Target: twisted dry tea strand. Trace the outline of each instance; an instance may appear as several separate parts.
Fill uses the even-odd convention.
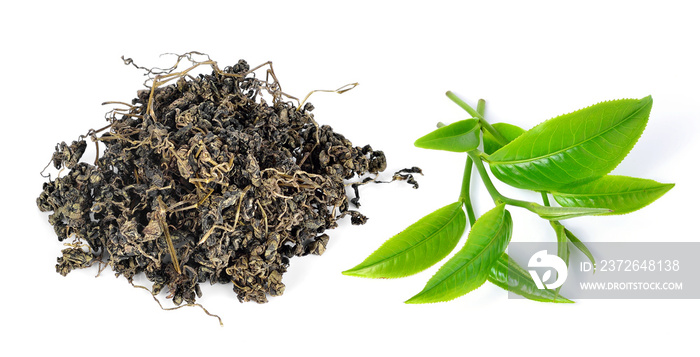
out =
[[[400,239],[423,228],[445,226],[444,217],[438,213],[449,207],[452,216],[463,216],[462,207],[466,210],[471,229],[465,246],[444,264],[428,282],[423,290],[405,302],[410,303],[426,303],[452,300],[479,287],[487,280],[504,289],[536,301],[564,303],[573,302],[559,295],[559,290],[538,289],[528,272],[504,252],[511,238],[512,222],[506,206],[524,208],[549,221],[557,240],[557,255],[568,264],[570,252],[569,243],[584,253],[595,266],[595,259],[585,245],[559,221],[581,216],[626,214],[646,206],[670,190],[674,186],[645,179],[608,175],[626,156],[638,140],[647,124],[652,103],[651,97],[608,101],[548,120],[527,131],[508,123],[489,124],[484,118],[485,101],[479,100],[476,110],[450,91],[446,95],[473,117],[448,125],[439,122],[438,129],[416,140],[415,146],[422,148],[467,153],[461,189],[458,202],[430,214],[385,243],[362,263],[344,274],[372,278],[409,276],[423,270],[441,260],[447,253],[431,254],[416,248],[426,243],[427,239]],[[470,198],[472,170],[474,166],[496,207],[477,219]],[[500,193],[492,182],[484,163],[488,164],[494,176],[508,185],[541,193],[543,204],[511,198]],[[465,223],[459,233],[450,233],[450,240],[456,240],[466,227]],[[550,205],[550,194],[560,206]],[[391,275],[379,267],[390,267]]]
[[[165,220],[165,212],[167,211],[166,206],[159,195],[157,199],[160,207],[157,213],[158,222],[160,226],[162,232],[166,240],[167,245],[174,267],[178,274],[181,274],[180,266],[177,258],[177,254],[172,242],[167,222]]]
[[[267,296],[279,296],[285,291],[282,279],[292,257],[324,253],[329,238],[323,231],[337,227],[338,219],[349,215],[353,224],[363,224],[366,219],[360,212],[350,209],[350,203],[358,205],[357,197],[350,201],[344,185],[355,176],[377,175],[386,169],[385,155],[368,145],[356,146],[328,126],[317,124],[312,114],[313,106],[283,92],[270,62],[252,68],[243,60],[221,69],[209,56],[196,52],[179,55],[172,67],[147,69],[124,58],[124,63],[146,71],[146,88],[137,91],[135,99],[130,102],[115,101],[103,103],[118,106],[106,114],[108,125],[81,136],[71,144],[59,143],[50,161],[56,169],[68,171],[68,175],[48,181],[37,201],[39,209],[48,213],[59,241],[73,236],[89,244],[89,252],[78,246],[64,249],[56,267],[62,275],[104,260],[118,274],[129,278],[144,272],[155,293],[166,287],[174,304],[192,303],[201,297],[200,282],[232,284],[239,301],[267,302]],[[104,145],[94,164],[79,161],[85,150],[87,137]],[[412,180],[411,174],[421,171],[409,170],[391,180]],[[356,85],[352,84],[330,92],[344,93]]]

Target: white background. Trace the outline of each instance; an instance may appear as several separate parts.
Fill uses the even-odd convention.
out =
[[[649,207],[627,216],[574,219],[566,223],[581,239],[591,241],[697,241],[697,155],[700,151],[698,20],[690,1],[577,2],[425,1],[279,2],[270,1],[172,2],[149,5],[145,1],[85,2],[58,1],[5,3],[1,16],[1,110],[3,131],[2,224],[0,319],[0,345],[14,356],[47,353],[55,355],[183,355],[187,353],[243,355],[436,355],[593,355],[695,355],[700,307],[697,300],[580,300],[576,304],[556,305],[508,299],[506,293],[488,284],[453,302],[418,306],[401,303],[420,290],[438,266],[408,279],[376,281],[344,276],[340,272],[360,262],[382,242],[422,216],[457,199],[465,155],[415,149],[412,141],[433,129],[438,121],[452,122],[468,116],[443,95],[453,89],[474,106],[479,98],[487,99],[487,119],[492,122],[506,121],[528,128],[544,120],[606,99],[654,97],[649,125],[634,150],[614,173],[677,183],[675,188]],[[344,222],[334,231],[325,255],[291,259],[285,294],[264,305],[239,304],[230,286],[204,286],[203,305],[224,319],[225,328],[195,307],[163,312],[145,290],[135,289],[108,270],[97,278],[95,268],[60,276],[53,267],[62,247],[35,202],[44,179],[38,173],[49,160],[55,144],[104,125],[105,100],[129,101],[143,82],[141,72],[120,62],[123,54],[143,66],[170,66],[170,59],[159,54],[194,50],[208,53],[223,66],[243,58],[253,65],[271,60],[284,91],[301,97],[313,89],[333,89],[353,81],[361,84],[347,94],[317,94],[312,97],[317,122],[331,125],[358,145],[369,143],[387,153],[390,172],[413,165],[424,168],[418,191],[403,184],[364,186],[361,211],[371,218],[365,226],[357,227]],[[552,229],[531,214],[513,207],[515,241],[554,241]],[[478,214],[493,205],[477,179],[474,197]],[[527,199],[538,198],[498,185],[504,194]]]

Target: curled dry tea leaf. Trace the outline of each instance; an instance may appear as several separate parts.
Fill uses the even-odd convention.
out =
[[[398,278],[408,276],[424,270],[441,260],[454,249],[463,233],[466,225],[466,219],[461,202],[456,202],[435,211],[424,217],[387,241],[361,263],[355,267],[342,273],[346,275],[370,278]]]
[[[674,187],[674,184],[664,184],[652,180],[621,176],[608,175],[584,185],[564,188],[552,193],[553,197],[561,206],[570,207],[584,207],[597,208],[606,207],[613,211],[602,214],[609,215],[616,215],[630,213],[646,206],[653,202]]]
[[[504,204],[500,204],[480,217],[475,223],[470,232],[465,246],[443,265],[429,281],[421,292],[409,299],[406,303],[416,304],[448,301],[464,295],[482,285],[487,279],[491,267],[501,256],[510,241],[512,230],[512,221],[510,213],[506,210]]]
[[[488,277],[488,281],[504,289],[534,301],[562,303],[572,303],[574,302],[563,297],[553,290],[547,289],[539,289],[536,285],[529,273],[510,257],[505,252],[491,267]]]
[[[324,252],[329,240],[326,231],[337,227],[337,221],[349,215],[352,224],[362,224],[367,218],[349,206],[358,201],[347,196],[347,180],[368,175],[373,182],[386,167],[385,155],[368,145],[357,146],[327,125],[320,125],[312,113],[312,103],[294,106],[295,99],[282,92],[270,62],[252,69],[244,59],[222,69],[205,54],[201,61],[195,52],[177,56],[175,65],[168,69],[146,69],[149,87],[138,92],[130,104],[115,102],[128,107],[111,110],[108,114],[109,125],[81,136],[70,145],[60,143],[51,159],[55,167],[69,169],[62,176],[45,183],[37,202],[39,209],[46,212],[59,240],[74,239],[84,245],[65,250],[55,269],[62,274],[101,262],[129,280],[142,273],[153,284],[151,290],[156,294],[165,288],[175,304],[194,304],[201,296],[200,283],[228,284],[240,301],[266,302],[269,296],[282,295],[285,289],[283,279],[292,258]],[[87,136],[102,147],[94,164],[79,161],[87,145]],[[211,71],[196,75],[189,71],[211,67]],[[415,185],[412,176],[400,176],[397,180],[406,180]],[[189,68],[182,70],[176,66],[190,62]],[[256,74],[257,69],[266,70],[267,76]],[[411,168],[408,173],[420,172],[419,168]]]
[[[437,129],[430,133],[420,138],[415,141],[415,146],[420,148],[458,152],[467,152],[476,149],[480,143],[480,127],[477,119],[466,119]]]
[[[548,120],[521,135],[510,143],[487,157],[493,174],[500,180],[514,187],[539,191],[551,191],[575,184],[585,183],[607,174],[619,164],[633,147],[641,135],[647,123],[652,104],[651,96],[639,100],[627,99],[604,102]]]

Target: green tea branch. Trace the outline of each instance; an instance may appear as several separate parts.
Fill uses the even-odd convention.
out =
[[[419,293],[410,298],[406,303],[428,303],[452,300],[477,288],[488,281],[504,289],[536,301],[567,303],[571,301],[559,295],[559,290],[539,289],[528,272],[505,253],[512,235],[513,223],[507,206],[523,208],[548,221],[555,232],[558,256],[568,265],[570,253],[569,244],[580,250],[595,265],[595,258],[583,243],[559,221],[582,216],[611,215],[625,214],[642,208],[659,198],[674,186],[644,179],[609,174],[627,155],[639,139],[648,121],[652,103],[651,97],[608,101],[547,120],[527,131],[508,123],[489,124],[484,117],[485,101],[479,100],[476,110],[449,90],[446,95],[473,117],[447,125],[439,123],[436,130],[416,140],[415,146],[422,148],[467,153],[460,195],[457,201],[431,213],[388,240],[361,263],[342,274],[370,278],[397,278],[416,274],[444,259],[454,248],[466,229],[467,216],[470,226],[466,244],[438,270]],[[477,218],[471,200],[471,176],[474,165],[484,186],[494,201],[495,207]],[[484,164],[499,181],[516,188],[540,192],[543,204],[506,197],[496,189]],[[550,194],[560,206],[550,205]]]

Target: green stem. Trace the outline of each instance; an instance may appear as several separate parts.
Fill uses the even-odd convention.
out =
[[[550,221],[550,224],[554,230],[557,238],[557,255],[564,260],[567,266],[569,265],[569,259],[570,251],[568,245],[569,240],[567,237],[565,227],[558,221]],[[545,206],[550,206],[549,198],[546,192],[541,192],[542,199]],[[560,286],[555,290],[557,297],[562,286]]]
[[[477,111],[483,118],[485,115],[485,100],[480,98],[477,104]]]
[[[459,199],[464,205],[466,209],[469,220],[470,226],[472,226],[476,220],[470,197],[470,182],[473,164],[473,161],[471,157],[467,157],[464,172],[462,183],[462,187]]]
[[[546,192],[541,192],[541,195],[543,200],[543,204],[546,206],[550,206],[550,204],[548,196]]]
[[[455,94],[451,91],[447,91],[446,93],[447,97],[466,111],[475,118],[482,119],[483,119],[483,117],[478,111],[474,109],[465,102]]]
[[[509,142],[505,137],[483,118],[479,118],[479,122],[483,128],[484,128],[497,140],[500,145],[504,146],[508,144]]]
[[[526,209],[549,221],[554,221],[586,215],[599,214],[609,212],[607,209],[590,208],[582,207],[577,208],[573,207],[553,207],[543,206],[537,203],[508,198],[500,194],[494,186],[490,179],[482,161],[483,153],[478,150],[473,150],[467,153],[472,158],[482,180],[493,200],[496,205],[501,203]]]
[[[533,211],[535,203],[509,198],[500,194],[491,181],[480,157],[481,152],[477,150],[468,152],[469,157],[473,160],[482,180],[493,200],[495,204],[506,203],[506,204],[523,208]]]
[[[494,201],[494,203],[498,204],[505,201],[505,197],[499,193],[491,181],[479,156],[479,151],[476,150],[468,152],[469,156],[473,161],[481,178],[489,193]]]
[[[466,111],[475,118],[478,119],[482,127],[492,134],[498,143],[503,146],[507,145],[509,143],[507,139],[484,119],[483,114],[477,110],[475,110],[460,98],[451,91],[446,92],[447,97]],[[485,105],[485,101],[480,100],[477,107],[483,110],[483,108]]]
[[[472,158],[468,156],[465,165],[463,178],[462,183],[462,188],[460,194],[460,199],[463,203],[466,209],[469,220],[470,226],[472,228],[476,220],[470,196],[470,184],[471,176],[472,172],[473,162]],[[477,113],[483,117],[485,112],[485,100],[479,99],[477,106]]]

